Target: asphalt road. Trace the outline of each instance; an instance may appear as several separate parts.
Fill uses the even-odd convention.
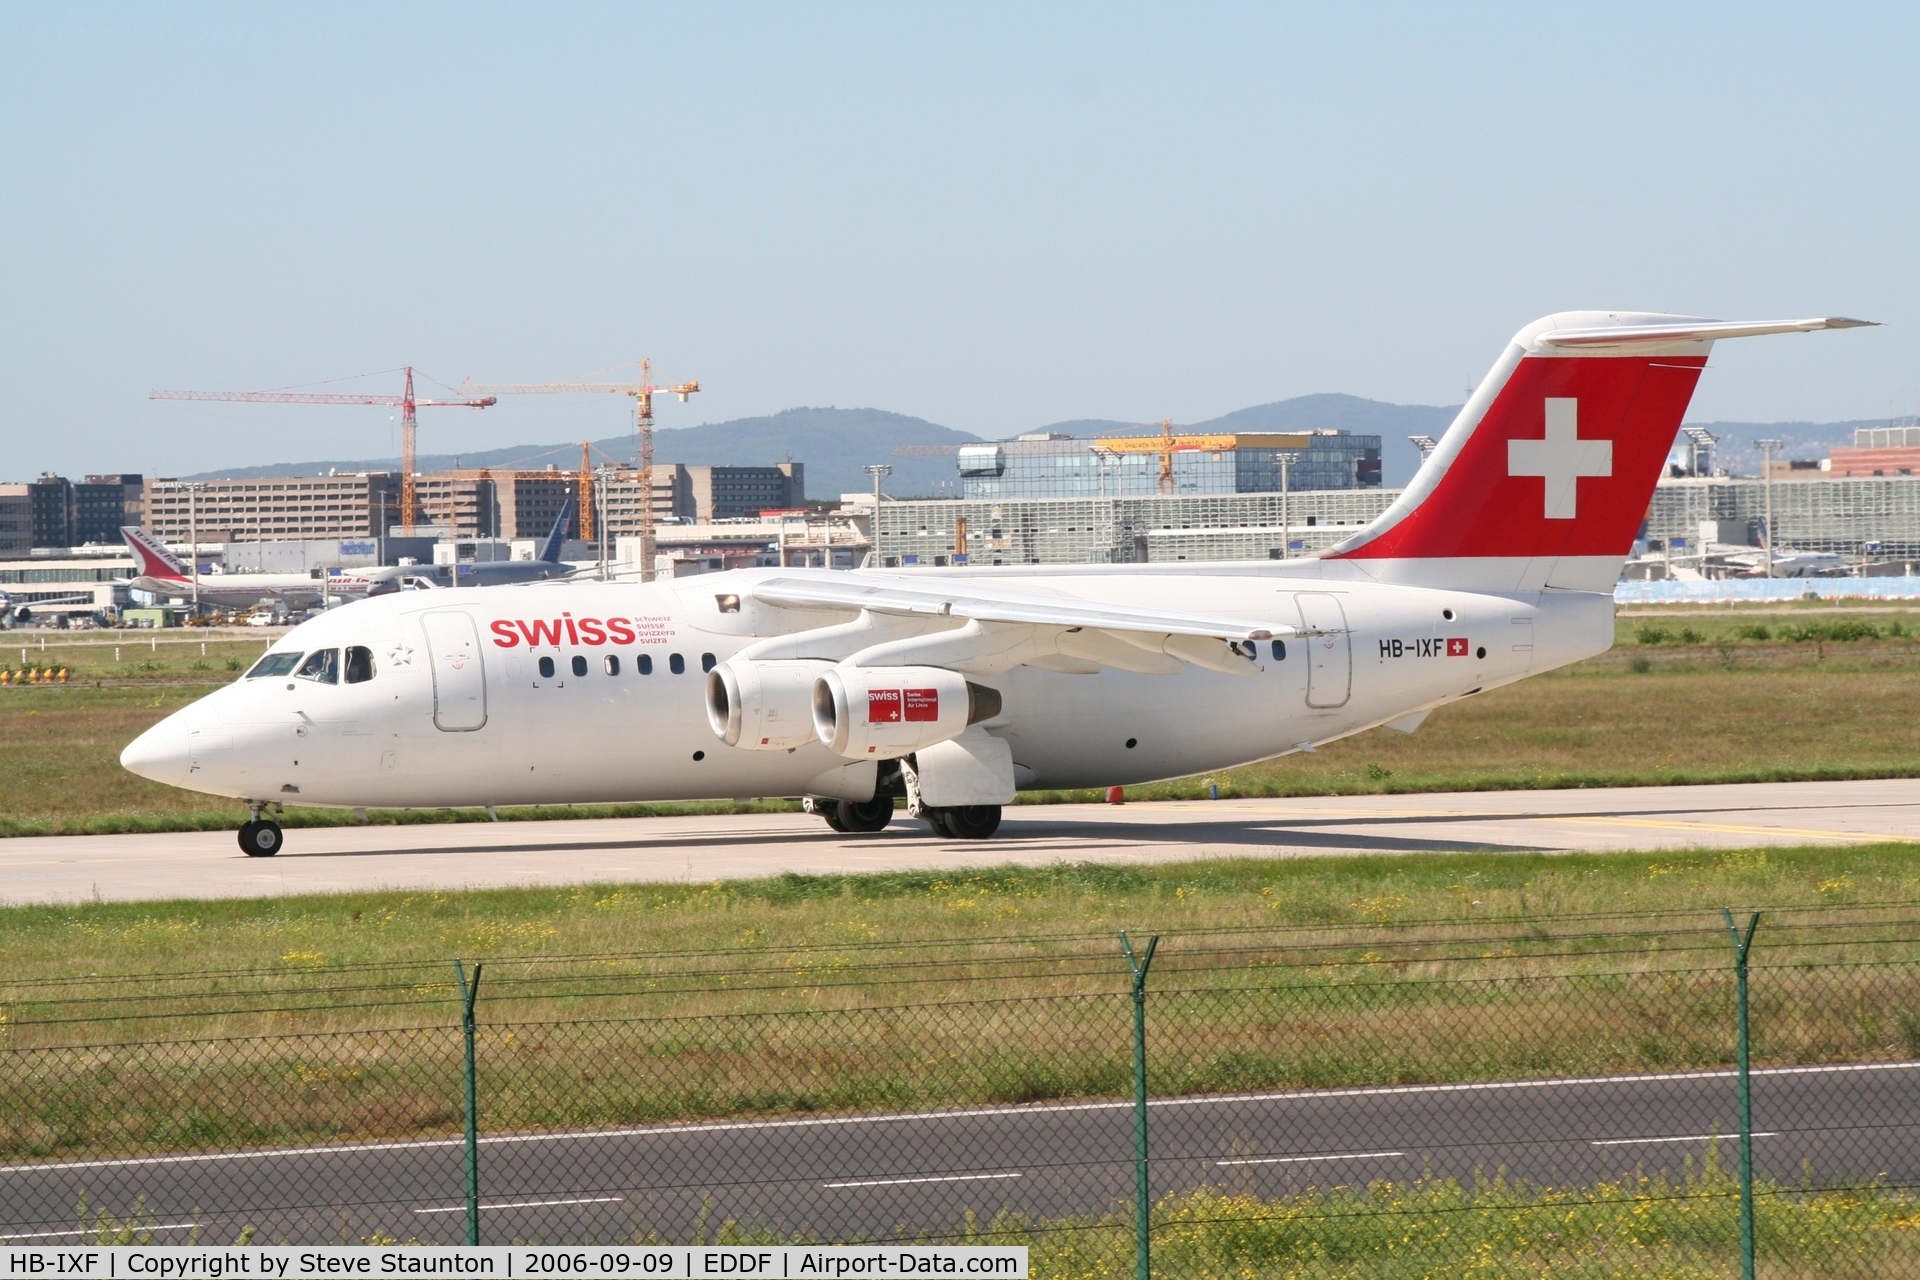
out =
[[[1003,1210],[1043,1216],[1100,1211],[1132,1197],[1132,1106],[1122,1101],[906,1114],[669,1126],[484,1139],[480,1156],[486,1242],[617,1243],[647,1232],[681,1243],[731,1220],[835,1241],[950,1231],[970,1211],[986,1222]],[[1570,1187],[1639,1172],[1683,1177],[1736,1122],[1735,1078],[1727,1070],[1626,1077],[1339,1090],[1160,1100],[1150,1107],[1155,1195],[1203,1185],[1268,1194],[1434,1173],[1464,1179],[1495,1174]],[[379,1231],[404,1241],[459,1242],[464,1226],[461,1146],[446,1140],[0,1168],[0,1241],[71,1241],[81,1202],[124,1219],[139,1205],[163,1242],[226,1242],[251,1225],[260,1242],[350,1243]],[[1897,1185],[1920,1185],[1920,1062],[1768,1069],[1754,1073],[1757,1171],[1789,1185],[1842,1185],[1882,1177]],[[1720,1139],[1719,1159],[1734,1168],[1737,1143]]]
[[[840,836],[805,814],[294,829],[275,859],[246,859],[229,832],[0,839],[0,903],[243,897],[370,890],[741,878],[788,872],[842,873],[1076,862],[1140,863],[1229,856],[1291,857],[1431,851],[1653,849],[1920,840],[1920,781],[1898,780],[1127,804],[1009,807],[998,837],[981,843],[934,838],[925,824],[902,817],[876,836]]]

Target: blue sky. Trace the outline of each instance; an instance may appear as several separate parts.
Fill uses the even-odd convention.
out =
[[[1920,404],[1919,8],[1912,6],[872,5],[40,6],[0,7],[0,476],[127,469],[173,474],[219,465],[387,452],[394,429],[385,411],[150,404],[149,387],[264,388],[413,364],[444,380],[558,378],[650,355],[666,377],[700,379],[703,396],[660,413],[666,427],[814,404],[879,406],[993,436],[1072,416],[1196,421],[1245,405],[1325,390],[1424,404],[1456,402],[1521,323],[1559,308],[1633,307],[1737,318],[1843,313],[1886,321],[1884,329],[1722,344],[1694,405],[1695,419],[1829,419],[1913,413]],[[619,402],[541,399],[423,419],[423,450],[615,434]]]

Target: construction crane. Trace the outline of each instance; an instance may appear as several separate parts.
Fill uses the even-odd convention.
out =
[[[404,366],[405,386],[402,395],[320,393],[297,391],[219,392],[154,390],[149,393],[149,400],[175,400],[256,403],[353,405],[366,406],[397,407],[402,408],[401,525],[409,528],[415,525],[419,512],[415,480],[416,456],[416,408],[447,407],[486,408],[498,402],[494,396],[470,397],[448,400],[417,399],[414,390],[414,367]]]
[[[598,383],[571,381],[523,384],[474,384],[470,379],[462,384],[462,394],[493,399],[505,395],[542,394],[622,394],[634,398],[637,445],[637,477],[640,489],[639,522],[641,580],[648,583],[654,579],[655,529],[652,499],[653,435],[653,397],[657,394],[672,394],[683,403],[701,388],[697,380],[670,386],[652,384],[650,360],[642,359],[639,383]],[[583,461],[583,478],[587,469]]]

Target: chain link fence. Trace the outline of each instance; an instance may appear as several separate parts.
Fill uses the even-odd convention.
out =
[[[496,957],[477,964],[321,966],[0,982],[0,1237],[6,1242],[865,1242],[1026,1243],[1037,1276],[1920,1276],[1920,905],[1767,912],[1744,949],[1750,914],[1537,918],[1217,931],[1121,939],[1105,932],[627,955]]]

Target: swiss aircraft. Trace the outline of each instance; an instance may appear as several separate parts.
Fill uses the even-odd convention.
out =
[[[1614,636],[1613,590],[1712,344],[1719,339],[1861,326],[1842,317],[1739,324],[1652,313],[1570,312],[1532,322],[1514,337],[1405,491],[1372,523],[1315,557],[1280,561],[862,571],[745,570],[658,583],[555,581],[473,593],[409,592],[358,601],[293,629],[237,681],[161,721],[124,749],[122,765],[147,779],[246,801],[253,815],[238,835],[249,856],[281,849],[280,806],[444,807],[793,796],[838,832],[878,832],[903,811],[945,838],[986,839],[1019,789],[1121,785],[1208,772],[1315,747],[1378,726],[1411,734],[1434,709],[1606,651]]]

